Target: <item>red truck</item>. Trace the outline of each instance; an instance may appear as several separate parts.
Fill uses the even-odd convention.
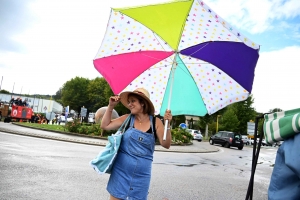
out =
[[[31,119],[33,112],[33,110],[29,107],[14,105],[12,105],[11,110],[11,117],[12,121],[14,119],[17,121],[26,121]]]

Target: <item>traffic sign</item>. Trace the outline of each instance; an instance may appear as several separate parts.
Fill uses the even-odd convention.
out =
[[[250,135],[254,135],[255,127],[255,123],[253,122],[247,122],[247,134]]]
[[[87,108],[81,108],[81,112],[80,113],[81,117],[86,117],[87,113]]]
[[[178,126],[184,129],[188,128],[186,127],[188,126],[184,123],[182,123]]]

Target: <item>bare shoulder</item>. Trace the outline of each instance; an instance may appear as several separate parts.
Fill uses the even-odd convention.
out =
[[[163,124],[160,118],[156,117],[155,118],[156,129],[163,126]]]

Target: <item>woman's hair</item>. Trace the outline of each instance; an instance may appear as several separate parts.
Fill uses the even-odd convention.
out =
[[[144,105],[143,108],[143,113],[146,114],[152,115],[151,114],[151,108],[148,103],[144,98],[139,95],[131,94],[129,94],[128,96],[128,100],[130,97],[134,97],[138,99],[139,103]]]

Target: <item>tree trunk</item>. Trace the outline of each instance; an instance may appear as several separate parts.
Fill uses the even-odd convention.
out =
[[[208,139],[208,124],[206,124],[205,133],[205,139]]]

